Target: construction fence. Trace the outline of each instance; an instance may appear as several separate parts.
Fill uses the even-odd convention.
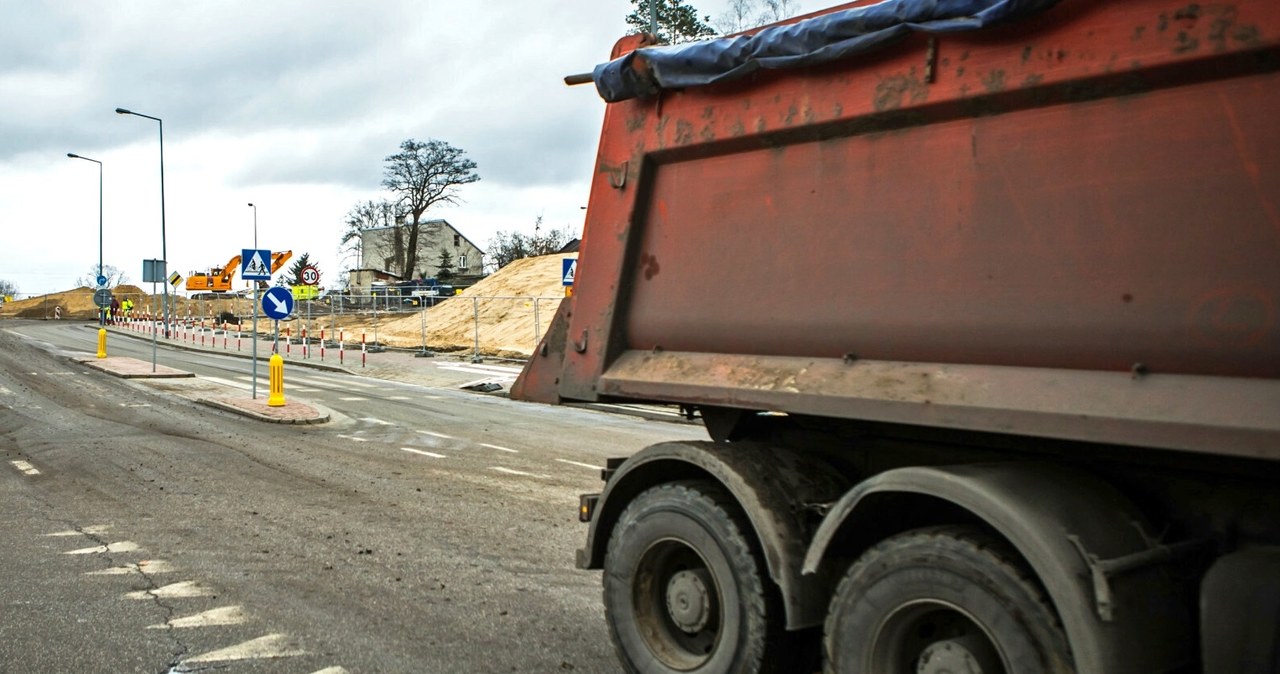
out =
[[[471,354],[473,359],[488,358],[521,359],[533,354],[563,297],[503,296],[403,297],[379,295],[341,295],[323,299],[297,302],[289,318],[279,322],[282,344],[304,346],[323,343],[331,348],[355,344],[374,352],[387,348]],[[251,295],[198,299],[170,295],[166,312],[163,295],[136,295],[120,293],[113,296],[121,308],[104,312],[103,319],[145,330],[155,329],[166,339],[231,339],[234,334],[248,340],[256,309],[259,334],[271,336],[275,327]],[[97,320],[97,307],[50,300],[22,313],[21,317],[50,319]]]

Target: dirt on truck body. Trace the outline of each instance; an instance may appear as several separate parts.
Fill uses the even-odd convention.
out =
[[[1280,672],[1280,213],[1280,6],[1270,0],[1202,3],[1162,0],[976,0],[946,3],[890,0],[843,5],[744,35],[673,47],[651,47],[646,36],[627,36],[589,78],[607,103],[575,286],[512,393],[533,402],[646,401],[678,404],[702,417],[711,439],[701,443],[663,443],[610,463],[602,493],[583,495],[579,513],[590,526],[578,566],[603,570],[605,612],[620,660],[629,672],[1039,673]]]

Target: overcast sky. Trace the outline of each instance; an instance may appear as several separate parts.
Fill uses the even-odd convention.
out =
[[[165,226],[169,270],[183,273],[220,264],[254,243],[252,202],[257,205],[259,247],[311,254],[328,286],[355,261],[338,258],[344,216],[357,202],[381,196],[382,161],[405,139],[440,139],[461,148],[477,163],[481,181],[461,188],[462,205],[429,211],[427,217],[445,218],[483,249],[496,231],[530,231],[538,214],[547,227],[581,227],[604,105],[591,86],[565,87],[562,76],[587,71],[607,58],[614,41],[626,32],[627,0],[573,0],[569,2],[396,0],[278,0],[190,2],[163,0],[4,0],[0,24],[0,277],[28,295],[68,289],[98,264],[98,165],[65,157],[70,152],[103,161],[103,262],[123,270],[133,284],[141,285],[142,259],[162,258],[158,123],[113,112],[118,106],[163,119]],[[702,14],[721,14],[726,0],[693,1]]]

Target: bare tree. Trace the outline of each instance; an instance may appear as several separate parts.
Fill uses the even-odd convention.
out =
[[[740,32],[763,25],[780,21],[793,17],[800,12],[799,3],[792,0],[730,0],[724,13],[714,20],[713,27],[722,34],[730,34]]]
[[[111,265],[102,265],[101,273],[107,280],[106,287],[110,288],[130,282],[128,276],[121,270]],[[77,278],[74,283],[78,287],[97,287],[97,278],[99,274],[99,269],[97,264],[93,264],[88,273],[83,276]]]
[[[13,283],[6,280],[0,279],[0,298],[11,296],[18,294],[18,287]]]
[[[403,215],[395,204],[385,199],[358,202],[347,214],[345,220],[346,229],[341,239],[339,251],[342,260],[349,265],[353,257],[357,265],[363,265],[361,243],[361,233],[366,230],[385,227],[392,228]],[[404,264],[404,245],[403,230],[398,228],[392,231],[393,254],[397,264]]]
[[[486,256],[495,270],[506,266],[515,260],[558,252],[572,237],[572,231],[568,226],[558,229],[542,230],[542,215],[535,217],[534,232],[532,236],[517,231],[513,232],[499,231],[489,242]]]
[[[403,244],[404,264],[399,268],[409,275],[417,266],[418,242],[422,216],[429,208],[442,203],[456,204],[458,200],[458,187],[479,180],[476,163],[467,157],[464,151],[445,142],[433,139],[423,143],[410,138],[401,143],[399,152],[385,158],[383,186],[396,196],[396,204],[412,220],[402,225],[408,234]],[[400,238],[397,230],[396,241]]]

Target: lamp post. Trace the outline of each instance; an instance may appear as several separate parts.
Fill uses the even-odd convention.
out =
[[[254,289],[253,315],[252,328],[254,337],[253,340],[253,349],[252,360],[253,364],[252,383],[252,398],[256,401],[257,379],[257,341],[258,336],[257,323],[257,319],[259,300],[259,288],[257,280],[252,282]],[[254,249],[257,250],[257,210],[256,205],[252,203],[248,203],[249,207],[253,208],[254,216]]]
[[[125,115],[132,115],[157,121],[159,125],[160,165],[161,211],[162,260],[167,274],[167,248],[165,232],[164,166],[163,157],[163,121],[159,118],[122,108],[116,108],[115,113]],[[167,279],[163,279],[164,303],[164,321],[165,337],[169,337],[170,306]]]
[[[101,161],[82,156],[72,153],[67,153],[67,157],[80,159],[92,162],[97,164],[99,168],[99,253],[98,276],[99,280],[104,277],[103,270],[103,165]],[[105,325],[105,307],[99,307],[99,318],[100,326]]]

